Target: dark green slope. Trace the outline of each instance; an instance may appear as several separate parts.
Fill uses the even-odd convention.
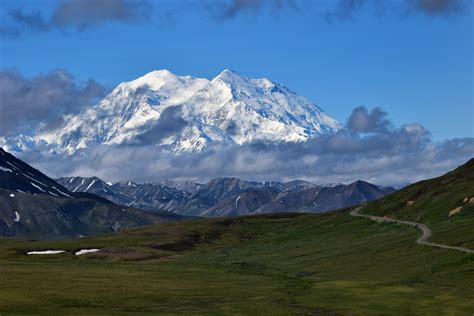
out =
[[[366,214],[387,216],[399,219],[423,223],[429,226],[434,231],[430,241],[457,246],[463,246],[474,249],[474,158],[467,163],[440,177],[416,183],[379,200],[368,203],[360,212]],[[458,212],[449,213],[459,207]]]
[[[129,230],[114,234],[62,241],[44,241],[32,242],[14,239],[2,239],[0,245],[0,314],[22,314],[141,315],[211,314],[219,315],[472,315],[474,308],[474,255],[461,252],[415,244],[420,233],[417,229],[404,225],[379,223],[363,218],[352,217],[347,209],[324,214],[280,214],[221,219],[210,219],[164,224]],[[376,212],[375,203],[380,206],[380,214],[392,216],[413,216],[421,222],[425,219],[437,228],[432,238],[450,238],[451,242],[467,245],[474,232],[463,228],[462,220],[470,220],[470,207],[455,216],[444,218],[444,208],[431,212],[422,207],[410,208],[413,212],[392,210],[391,206],[404,206],[407,201],[394,202],[393,195],[377,202],[368,204],[363,212]],[[472,161],[460,169],[443,177],[413,185],[396,194],[411,199],[418,189],[424,189],[412,207],[422,202],[431,207],[430,199],[445,195],[448,211],[465,194],[469,195]],[[45,257],[24,255],[32,249],[62,249],[68,253]],[[101,248],[99,252],[79,257],[73,253],[82,248]],[[450,229],[440,230],[441,225],[450,224],[463,233],[457,237]]]

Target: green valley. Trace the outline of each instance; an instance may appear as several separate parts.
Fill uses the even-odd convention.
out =
[[[149,315],[196,314],[287,315],[291,314],[316,315],[472,315],[474,307],[474,254],[420,245],[414,241],[422,234],[416,228],[398,224],[380,223],[350,215],[351,208],[322,214],[291,213],[230,218],[204,219],[165,223],[105,235],[57,241],[31,241],[9,238],[2,238],[0,249],[0,310],[3,315],[28,314]],[[369,203],[362,208],[361,212],[426,223],[434,231],[430,241],[473,248],[474,237],[472,226],[474,219],[473,206],[464,198],[474,196],[474,160],[442,177],[417,183],[385,198]],[[55,255],[26,255],[30,250],[60,249],[67,252]],[[99,252],[75,256],[77,250],[99,248]],[[449,211],[461,205],[461,212],[449,216]]]

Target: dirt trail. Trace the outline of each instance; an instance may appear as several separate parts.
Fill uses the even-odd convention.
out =
[[[456,250],[468,253],[474,253],[474,250],[469,249],[464,247],[459,247],[440,244],[429,242],[427,240],[432,234],[431,229],[427,225],[420,223],[413,222],[394,219],[386,217],[375,216],[369,215],[360,214],[361,207],[358,207],[350,212],[350,215],[357,217],[362,217],[370,219],[377,222],[391,222],[396,223],[403,224],[415,227],[421,230],[423,234],[420,238],[418,238],[416,242],[419,244],[440,248]]]

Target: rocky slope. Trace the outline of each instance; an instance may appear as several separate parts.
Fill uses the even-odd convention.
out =
[[[105,198],[117,204],[124,205],[133,205],[133,200],[125,195],[120,193],[114,189],[108,184],[96,177],[87,178],[79,177],[70,177],[64,178],[55,179],[58,183],[68,188],[73,193],[83,192],[95,194]]]
[[[130,199],[129,205],[149,210],[160,209],[183,215],[211,217],[218,216],[231,216],[266,213],[289,212],[321,212],[356,205],[382,197],[395,191],[393,188],[385,188],[361,181],[357,181],[348,185],[320,186],[304,181],[298,180],[286,183],[276,182],[262,182],[247,181],[236,178],[216,178],[204,184],[196,184],[193,191],[185,191],[180,186],[174,187],[150,183],[141,184],[130,182],[124,182],[113,184],[110,188],[120,195]],[[115,202],[120,204],[120,199],[115,199],[98,186],[98,190],[93,190],[95,186],[91,185],[89,191],[104,197],[108,196]],[[61,183],[72,190],[76,189],[71,180],[77,178],[63,178]],[[93,182],[94,178],[81,178],[84,183],[83,187]]]
[[[188,197],[187,191],[163,185],[150,183],[138,184],[131,182],[119,182],[112,185],[113,189],[128,197],[132,201],[130,205],[150,210],[157,209],[159,210],[176,211],[176,208],[182,205],[187,201]]]
[[[259,208],[255,213],[269,213],[295,211],[317,213],[357,205],[369,201],[375,200],[395,192],[395,189],[388,187],[381,187],[362,181],[357,181],[347,185],[339,185],[332,187],[324,187],[314,188],[293,192],[285,192],[281,193],[270,203]]]

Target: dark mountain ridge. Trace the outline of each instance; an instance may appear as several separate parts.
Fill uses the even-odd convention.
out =
[[[179,215],[162,211],[153,213],[144,211],[140,209],[116,204],[101,196],[88,192],[72,192],[52,179],[0,148],[0,236],[35,238],[58,238],[68,236],[77,236],[108,232],[155,223],[173,221],[181,219]]]
[[[64,187],[37,170],[0,148],[0,188],[6,190],[35,194],[44,194],[61,197],[72,197],[74,194]]]

